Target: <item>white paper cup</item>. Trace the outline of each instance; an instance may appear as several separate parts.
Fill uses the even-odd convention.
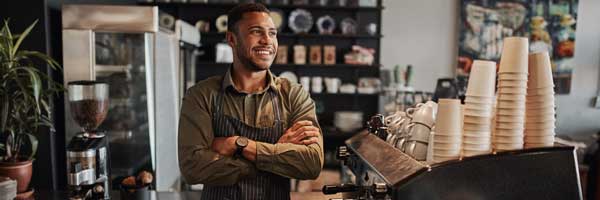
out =
[[[555,139],[555,137],[553,136],[528,136],[526,135],[524,139],[525,143],[545,143],[543,144],[550,143],[554,143]]]
[[[551,101],[547,102],[530,102],[526,103],[527,109],[535,109],[550,108],[554,108],[555,106],[555,105],[554,101]]]
[[[500,64],[499,72],[507,72],[524,73],[528,73],[528,57],[529,47],[528,38],[524,37],[508,37],[503,39],[503,46]]]
[[[518,95],[504,94],[503,94],[498,97],[498,100],[503,101],[526,101],[526,96],[524,95],[516,94]]]
[[[541,52],[537,53],[533,53],[529,55],[529,70],[530,78],[531,83],[529,84],[531,88],[541,88],[550,86],[554,86],[553,82],[551,64],[548,52]]]
[[[449,157],[456,156],[460,156],[461,149],[460,148],[451,150],[442,149],[438,149],[434,147],[433,150],[434,157],[435,156],[440,156]]]
[[[465,108],[464,113],[464,115],[474,116],[487,117],[492,117],[493,115],[493,110],[477,110]]]
[[[499,115],[517,116],[525,116],[526,112],[521,109],[498,109],[497,111],[496,109],[496,114]]]
[[[475,144],[463,143],[463,150],[467,149],[470,150],[480,151],[491,150],[492,144],[491,146],[491,142],[487,143],[481,144]]]
[[[462,148],[461,147],[461,143],[449,143],[435,142],[433,143],[434,149],[442,150],[446,150],[450,151],[458,149]]]
[[[528,116],[536,116],[550,114],[555,114],[555,108],[553,107],[544,107],[540,108],[529,108],[525,110],[525,114]]]
[[[443,162],[453,160],[458,160],[460,156],[459,155],[457,156],[437,156],[435,154],[433,158],[434,162]]]
[[[498,87],[512,87],[523,88],[527,88],[527,81],[525,80],[502,80],[498,82]]]
[[[496,69],[496,63],[491,61],[475,60],[473,63],[469,78],[467,90],[465,95],[474,96],[481,96],[486,97],[493,96],[495,91]]]
[[[498,101],[496,107],[499,109],[509,108],[510,109],[525,109],[525,105],[526,105],[525,101],[504,101],[500,100],[502,101]]]
[[[491,152],[491,150],[481,151],[468,150],[464,150],[463,153],[464,156],[467,157],[482,155],[490,154]]]
[[[435,125],[436,127],[436,131],[441,132],[454,132],[462,130],[462,119],[463,115],[462,110],[462,106],[460,100],[454,99],[439,99],[438,109],[436,119]]]
[[[526,95],[527,93],[527,89],[525,88],[513,88],[515,87],[508,88],[504,87],[500,87],[499,89],[498,87],[498,92],[500,95],[498,96],[501,96],[503,94],[517,94]]]
[[[524,122],[525,120],[525,116],[512,115],[497,115],[496,117],[496,121],[499,122],[516,122],[514,123]]]
[[[525,114],[525,120],[527,120],[527,118],[532,118],[542,116],[554,116],[555,112],[553,107],[552,109],[544,110],[538,110],[534,112],[532,111],[526,111]]]
[[[529,117],[525,118],[525,122],[528,123],[534,123],[547,122],[556,121],[554,115],[539,115],[541,116],[537,116]]]
[[[492,112],[493,108],[493,105],[491,104],[486,104],[488,105],[483,104],[467,103],[466,104],[462,106],[466,109],[475,110],[481,110],[488,111]]]
[[[499,143],[497,143],[493,145],[495,150],[498,151],[503,151],[518,150],[523,149],[524,145],[523,143],[509,144]]]
[[[463,129],[465,130],[476,131],[487,131],[491,130],[492,127],[491,124],[480,124],[466,123],[463,125]]]
[[[523,122],[496,122],[496,126],[497,128],[506,129],[521,129],[523,128],[525,123]]]
[[[465,122],[463,123],[478,124],[482,124],[491,125],[492,119],[492,117],[485,117],[473,116],[465,115],[463,121]]]
[[[554,146],[554,143],[543,143],[527,144],[527,142],[524,146],[524,148],[528,149],[535,148],[552,147]]]
[[[556,128],[555,123],[555,121],[545,121],[547,122],[529,123],[525,124],[525,129],[530,130],[539,130],[550,129],[554,129]]]
[[[494,140],[492,141],[497,141],[503,143],[513,142],[517,142],[522,141],[524,136],[523,132],[517,135],[502,135],[498,134],[495,132],[492,138]]]
[[[489,97],[482,97],[470,96],[466,96],[465,98],[465,102],[467,103],[471,103],[488,104],[493,104],[495,99],[494,98],[493,96]]]
[[[554,128],[550,128],[548,129],[532,130],[526,129],[525,131],[525,135],[528,136],[555,136],[556,134]]]
[[[542,95],[554,95],[555,93],[553,89],[552,90],[544,89],[528,89],[527,92],[527,94],[532,96],[535,95],[539,96]]]
[[[499,73],[498,76],[498,80],[523,80],[527,81],[528,79],[528,74],[526,73]]]
[[[554,102],[555,100],[554,95],[547,94],[545,95],[527,95],[526,97],[526,101],[529,102],[550,102],[550,101]]]
[[[463,139],[463,144],[490,144],[491,142],[491,137],[478,137],[464,136]]]
[[[455,135],[442,135],[437,133],[433,135],[434,140],[433,138],[434,144],[435,142],[448,143],[461,143],[462,139],[462,135],[460,133]]]
[[[438,104],[449,104],[454,105],[458,104],[460,105],[461,103],[459,99],[444,98],[440,98],[438,101]]]
[[[490,129],[490,131],[474,131],[464,130],[463,134],[463,138],[468,137],[486,138],[491,138],[492,133]]]
[[[493,136],[505,136],[514,137],[518,136],[523,137],[525,129],[496,129],[493,134],[495,135]]]

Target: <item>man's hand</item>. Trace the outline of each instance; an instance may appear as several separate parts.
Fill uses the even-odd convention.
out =
[[[214,138],[211,146],[212,150],[216,152],[221,155],[228,156],[233,156],[237,148],[236,144],[235,143],[236,139],[240,136],[234,136],[230,137],[216,137]]]
[[[291,127],[285,131],[284,135],[282,135],[278,141],[278,143],[290,143],[302,145],[309,145],[318,142],[318,137],[321,131],[317,127],[313,125],[311,121],[303,120],[305,121],[298,121]]]

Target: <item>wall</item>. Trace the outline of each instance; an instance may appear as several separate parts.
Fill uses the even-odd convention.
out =
[[[597,11],[600,9],[600,1],[594,0],[580,0],[579,11],[579,16],[576,35],[576,47],[575,52],[576,66],[573,77],[571,92],[569,95],[557,95],[556,99],[558,119],[558,127],[557,132],[560,134],[568,134],[577,137],[582,137],[600,131],[600,109],[593,109],[591,106],[591,99],[597,95],[599,74],[600,57],[600,25],[597,21],[600,15]]]
[[[416,90],[434,91],[437,79],[441,77],[453,77],[454,73],[455,59],[457,55],[458,21],[458,0],[445,0],[441,1],[437,0],[430,0],[408,1],[384,0],[382,4],[386,7],[383,11],[382,24],[382,33],[384,36],[382,40],[382,47],[381,62],[387,68],[392,68],[397,64],[404,66],[411,64],[413,68],[414,75],[411,83]]]
[[[388,0],[383,2],[385,7],[382,22],[382,30],[384,37],[382,41],[382,62],[388,69],[397,64],[403,65],[412,64],[414,68],[414,79],[412,83],[416,90],[434,91],[437,78],[454,76],[454,70],[457,51],[457,40],[459,9],[459,0],[445,1],[426,0],[418,1],[396,1]],[[600,109],[592,109],[591,101],[597,94],[600,71],[598,68],[600,64],[600,24],[596,20],[600,17],[600,13],[594,11],[600,10],[600,1],[594,0],[580,0],[578,25],[577,25],[575,57],[577,65],[574,72],[571,93],[567,95],[556,95],[557,111],[557,134],[562,135],[567,135],[578,138],[589,137],[590,134],[600,131]]]

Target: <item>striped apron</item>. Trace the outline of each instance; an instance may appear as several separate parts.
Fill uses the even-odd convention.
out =
[[[262,199],[269,200],[290,200],[290,179],[268,172],[262,171],[258,171],[257,176],[243,179],[231,186],[205,186],[202,193],[202,200],[258,200]],[[238,119],[223,114],[222,103],[224,90],[221,90],[213,103],[212,123],[215,137],[228,137],[237,135],[246,137],[252,140],[275,144],[284,132],[284,126],[280,116],[281,114],[281,109],[276,91],[271,90],[267,90],[272,100],[273,109],[275,116],[275,122],[273,127],[259,128],[248,125]]]

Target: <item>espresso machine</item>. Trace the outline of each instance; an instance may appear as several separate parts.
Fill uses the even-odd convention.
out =
[[[107,83],[95,81],[74,81],[68,83],[68,95],[71,114],[75,122],[83,129],[72,138],[67,147],[67,175],[70,199],[110,199],[109,194],[110,187],[109,154],[108,138],[103,131],[97,130],[98,126],[105,120],[109,107],[109,92]]]
[[[488,199],[493,200],[516,199],[543,199],[547,200],[582,199],[581,186],[574,146],[567,146],[557,143],[552,147],[548,147],[496,152],[490,154],[468,157],[437,163],[420,161],[383,140],[387,128],[384,123],[384,116],[376,115],[368,121],[368,129],[355,135],[344,142],[345,144],[338,147],[336,158],[354,174],[355,179],[340,185],[325,185],[321,191],[325,194],[342,193],[343,200],[418,200],[423,199],[436,200]]]

